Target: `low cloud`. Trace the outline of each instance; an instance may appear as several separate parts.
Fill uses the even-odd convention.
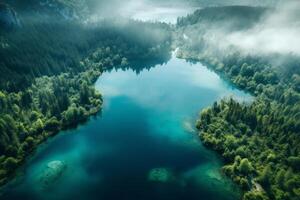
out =
[[[217,6],[241,5],[264,6],[269,5],[278,1],[279,0],[129,0],[125,1],[115,0],[85,0],[88,4],[90,9],[94,15],[95,18],[113,18],[117,17],[130,18],[137,19],[145,21],[159,21],[175,23],[177,17],[186,15],[192,12],[198,8]]]
[[[234,32],[226,36],[226,41],[227,45],[234,45],[242,51],[249,54],[268,54],[272,53],[287,54],[293,54],[300,55],[300,1],[286,1],[277,5],[277,7],[268,14],[255,26],[249,30],[245,31]]]

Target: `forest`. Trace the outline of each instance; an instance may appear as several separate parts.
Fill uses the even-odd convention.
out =
[[[223,30],[229,32],[233,29],[226,29],[228,20],[224,24],[220,25],[220,19],[211,18],[210,12],[200,10],[187,17],[178,20],[178,33],[180,49],[176,56],[195,62],[200,61],[219,74],[233,84],[255,96],[255,101],[248,103],[244,103],[232,98],[227,98],[213,104],[213,106],[203,110],[196,124],[201,139],[205,145],[219,153],[224,159],[226,164],[221,170],[241,187],[245,192],[243,196],[244,200],[286,199],[297,200],[300,195],[300,144],[300,74],[299,70],[300,60],[296,55],[259,55],[244,54],[234,47],[215,51],[214,44],[210,44],[206,34],[201,27],[208,27],[207,32],[213,34],[212,21],[221,26],[225,26]],[[280,67],[275,65],[271,62],[276,56],[280,56],[284,61]],[[251,27],[256,19],[251,18],[250,22],[241,27],[236,27],[240,30]],[[197,37],[196,44],[194,39],[189,40],[182,38],[183,33],[188,37]],[[239,16],[246,21],[245,15],[237,13],[235,17]],[[198,36],[194,34],[199,28],[203,33]],[[231,14],[229,18],[235,18]],[[262,9],[258,9],[259,14]],[[200,19],[201,24],[197,24]]]
[[[0,40],[1,44],[0,53],[1,60],[0,65],[0,73],[5,75],[0,77],[0,185],[5,184],[37,146],[51,136],[57,134],[60,130],[76,126],[77,124],[86,120],[91,115],[95,115],[101,110],[102,100],[101,94],[94,87],[94,83],[103,71],[119,68],[124,69],[133,68],[137,73],[145,68],[149,68],[159,63],[164,63],[169,59],[171,43],[170,29],[168,25],[161,23],[146,23],[128,20],[104,20],[96,24],[88,25],[72,20],[54,20],[58,16],[36,14],[36,18],[19,12],[20,26],[7,27],[4,23],[0,30]],[[138,63],[143,61],[150,63],[146,66]],[[137,28],[141,34],[136,34]],[[48,22],[49,16],[53,19]],[[21,3],[17,5],[23,8]]]
[[[131,69],[137,74],[158,64],[164,64],[170,59],[172,50],[176,49],[176,56],[192,63],[201,62],[231,84],[255,97],[252,102],[242,102],[232,97],[225,98],[200,112],[196,124],[200,138],[205,146],[217,152],[225,160],[221,171],[243,190],[242,200],[298,200],[300,195],[300,56],[292,53],[265,53],[265,49],[256,49],[250,53],[233,43],[237,32],[242,33],[255,29],[257,24],[274,12],[273,8],[242,6],[212,7],[198,10],[184,17],[179,17],[175,25],[158,22],[145,22],[120,18],[112,19],[103,19],[88,23],[86,17],[88,8],[92,8],[96,1],[89,0],[89,7],[69,1],[52,1],[49,7],[37,4],[37,0],[25,1],[14,0],[0,2],[0,19],[0,175],[0,186],[6,183],[15,176],[17,170],[36,149],[42,143],[62,130],[76,127],[79,123],[84,122],[91,116],[101,112],[103,101],[101,91],[96,90],[94,85],[99,76],[105,72],[118,69],[125,70]],[[30,4],[35,5],[32,13]]]

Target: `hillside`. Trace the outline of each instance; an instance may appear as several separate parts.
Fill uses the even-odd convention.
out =
[[[285,54],[262,54],[243,51],[233,44],[224,43],[227,34],[247,31],[258,25],[265,9],[259,8],[237,7],[211,8],[197,11],[193,14],[178,20],[177,43],[179,47],[178,56],[185,59],[206,63],[210,68],[235,85],[257,97],[251,104],[245,104],[232,99],[225,99],[202,111],[197,122],[200,137],[206,146],[218,152],[225,159],[226,164],[223,168],[223,172],[239,185],[245,192],[243,200],[262,199],[274,199],[278,200],[287,199],[295,200],[299,198],[300,176],[299,170],[300,152],[300,124],[299,120],[300,106],[300,94],[299,85],[300,75],[299,71],[300,61],[299,57]],[[281,67],[277,65],[279,59]],[[230,26],[224,25],[228,23],[228,18]],[[256,10],[258,15],[253,15]],[[237,16],[246,16],[240,18]]]
[[[201,1],[188,1],[193,5],[210,5],[186,16],[178,18],[176,25],[159,22],[146,22],[113,16],[103,19],[96,15],[99,7],[103,6],[107,13],[112,13],[105,5],[107,1],[87,0],[8,0],[0,2],[0,186],[5,184],[13,178],[20,167],[38,146],[61,131],[75,127],[101,111],[103,102],[102,94],[95,88],[95,82],[104,73],[130,71],[130,75],[124,73],[116,74],[115,78],[109,79],[106,88],[111,98],[126,102],[118,105],[113,117],[106,119],[110,127],[117,128],[114,133],[131,133],[137,128],[135,138],[142,132],[147,134],[146,140],[138,138],[141,145],[135,146],[136,140],[126,136],[118,140],[115,147],[125,142],[133,151],[126,152],[141,164],[140,160],[135,158],[136,148],[144,148],[144,142],[148,142],[148,135],[154,135],[152,124],[157,123],[158,130],[164,132],[163,139],[174,130],[180,132],[182,126],[198,134],[206,148],[216,151],[225,162],[213,161],[223,164],[222,173],[227,176],[221,177],[218,170],[210,171],[210,162],[207,171],[203,172],[201,162],[182,160],[181,172],[176,171],[178,166],[172,157],[170,166],[159,167],[167,160],[161,156],[160,151],[153,150],[153,144],[146,144],[156,166],[154,182],[138,179],[135,183],[146,182],[145,187],[152,186],[156,180],[163,179],[158,185],[158,191],[162,190],[164,184],[189,192],[199,188],[199,194],[205,194],[206,190],[217,191],[215,183],[229,184],[230,179],[242,190],[242,200],[298,200],[300,195],[300,51],[298,43],[300,30],[299,15],[299,3],[274,8],[254,6],[248,6],[248,0],[229,6],[216,6],[224,4],[218,0],[209,3],[205,0]],[[198,82],[198,75],[192,71],[186,83],[181,78],[183,71],[181,67],[176,75],[165,71],[166,65],[161,66],[163,74],[154,74],[150,80],[147,74],[138,91],[133,87],[137,84],[126,84],[130,76],[140,80],[138,76],[144,69],[148,71],[158,64],[164,64],[169,60],[173,49],[176,49],[176,62],[169,62],[170,70],[179,65],[200,62],[203,69],[206,65],[212,82],[205,86],[206,79]],[[183,124],[179,125],[175,114],[180,106],[184,114],[188,107],[192,111],[202,106],[190,108],[187,104],[194,103],[185,94],[197,94],[196,98],[212,104],[210,107],[201,110],[196,122],[196,129],[184,118]],[[219,99],[227,91],[240,91],[251,97],[251,101],[244,102],[235,98]],[[120,91],[109,86],[114,81],[132,93],[132,99]],[[159,107],[162,117],[148,122],[154,108]],[[132,174],[127,174],[127,168],[116,162],[114,168],[120,168],[126,175],[123,179],[131,179]],[[172,146],[183,150],[181,157],[185,158],[187,145],[195,141]],[[125,2],[113,1],[109,8],[113,9],[118,3],[137,5],[136,1]],[[157,142],[166,150],[167,156],[175,153],[166,148],[162,140]],[[104,163],[101,159],[100,166],[92,164],[86,168],[95,171]],[[207,187],[200,187],[196,183],[207,184],[209,178],[212,184]],[[192,146],[192,158],[209,155],[198,155]],[[168,74],[174,81],[179,84],[168,85]],[[121,148],[121,162],[128,157]],[[159,79],[163,81],[155,87],[148,87]],[[169,9],[160,7],[153,11],[159,13],[164,9],[172,13]],[[169,93],[159,92],[162,85],[168,89]],[[142,171],[134,174],[143,178],[146,172]],[[78,153],[79,162],[88,158]],[[144,1],[138,6],[142,7],[151,1]],[[184,86],[187,82],[191,84],[186,92]],[[224,79],[222,86],[213,87]],[[171,113],[166,111],[169,106],[173,107]],[[115,191],[115,182],[112,181],[112,190]],[[183,91],[182,95],[178,95],[177,90]],[[134,113],[129,105],[137,109]],[[197,92],[200,86],[204,92]],[[177,120],[173,126],[172,117]],[[161,124],[168,124],[165,130]],[[143,168],[152,171],[148,165]],[[259,0],[254,5],[261,5]],[[170,101],[177,103],[171,106]],[[113,157],[107,156],[110,162]],[[141,126],[137,124],[141,118]],[[141,150],[139,156],[144,157]],[[109,164],[105,168],[110,169]]]
[[[133,68],[137,73],[144,68],[150,68],[156,64],[165,62],[169,57],[171,41],[170,29],[167,25],[159,23],[145,23],[128,20],[120,21],[104,21],[87,26],[83,21],[71,20],[58,10],[58,5],[74,9],[78,4],[62,1],[54,1],[58,4],[38,4],[34,1],[27,2],[21,1],[13,1],[11,5],[1,4],[2,10],[7,10],[9,19],[1,18],[10,26],[20,20],[21,25],[16,28],[9,28],[1,29],[0,34],[0,126],[0,185],[4,184],[15,175],[16,170],[37,146],[63,129],[73,127],[100,111],[102,106],[102,96],[94,87],[94,83],[103,71],[118,68],[126,69]],[[28,14],[30,6],[51,10],[45,14],[40,10]],[[140,66],[141,60],[147,64]]]
[[[189,15],[185,17],[178,18],[177,22],[177,26],[180,27],[198,24],[204,24],[208,26],[215,27],[221,26],[222,27],[226,27],[227,29],[232,31],[238,29],[244,29],[249,28],[256,24],[266,13],[268,9],[261,7],[239,6],[227,6],[223,7],[211,7],[200,9]]]

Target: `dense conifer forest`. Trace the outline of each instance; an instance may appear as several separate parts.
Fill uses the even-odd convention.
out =
[[[243,103],[231,98],[224,99],[219,102],[215,102],[213,106],[202,111],[196,125],[199,130],[200,137],[206,146],[219,152],[227,163],[223,168],[223,172],[239,185],[246,192],[242,198],[246,200],[259,199],[291,199],[295,200],[299,198],[300,176],[299,170],[300,160],[300,89],[300,75],[299,68],[300,64],[299,57],[292,55],[282,55],[281,59],[285,61],[279,67],[272,62],[277,55],[257,55],[243,54],[233,47],[223,50],[213,49],[204,32],[214,34],[214,28],[222,26],[222,30],[230,32],[232,28],[226,29],[235,24],[239,15],[244,26],[236,27],[240,30],[251,27],[258,15],[254,12],[261,13],[261,7],[257,10],[242,8],[253,14],[250,18],[250,23],[246,24],[245,21],[249,22],[248,17],[241,13],[230,11],[230,16],[226,10],[237,9],[236,7],[221,9],[221,15],[226,17],[221,19],[215,17],[210,12],[219,12],[220,10],[209,9],[204,11],[200,10],[189,16],[178,20],[180,49],[177,54],[180,57],[194,62],[201,61],[233,84],[255,96],[255,100],[250,103]],[[183,33],[192,40],[182,38]],[[200,36],[195,34],[201,32]]]
[[[103,21],[96,24],[88,25],[79,22],[67,20],[57,20],[58,16],[50,14],[44,15],[37,13],[35,17],[22,13],[19,16],[21,25],[10,27],[3,25],[0,32],[0,39],[1,43],[0,54],[1,59],[0,66],[0,114],[0,184],[4,184],[10,176],[14,174],[15,170],[35,148],[39,144],[62,129],[75,126],[80,122],[84,121],[90,116],[101,110],[102,99],[100,93],[94,89],[94,83],[104,70],[133,68],[137,73],[146,67],[150,67],[156,64],[165,62],[169,56],[171,42],[170,29],[165,23],[146,23],[127,20]],[[141,61],[148,62],[148,66],[139,66]],[[18,3],[17,8],[26,6]],[[135,31],[139,29],[139,35]]]
[[[248,53],[233,45],[222,42],[224,37],[233,33],[251,30],[264,18],[274,12],[273,8],[242,6],[214,7],[196,10],[193,14],[178,18],[176,25],[157,22],[145,22],[121,19],[99,20],[95,22],[88,22],[84,20],[87,14],[88,7],[69,1],[54,1],[54,8],[60,12],[53,12],[53,6],[46,7],[31,0],[26,3],[17,0],[12,2],[7,1],[0,3],[0,11],[5,15],[0,20],[0,185],[7,183],[38,145],[62,130],[74,127],[101,111],[103,101],[101,93],[95,89],[94,84],[102,73],[116,69],[131,69],[138,74],[143,70],[167,62],[170,57],[170,52],[176,48],[176,56],[192,63],[200,61],[227,81],[254,96],[252,102],[242,102],[234,98],[225,98],[200,112],[196,125],[204,145],[220,154],[226,163],[222,168],[222,173],[231,178],[243,191],[242,200],[298,200],[300,196],[300,57],[295,53],[259,53]],[[38,10],[31,16],[29,2]],[[95,1],[89,1],[90,5],[94,5]]]

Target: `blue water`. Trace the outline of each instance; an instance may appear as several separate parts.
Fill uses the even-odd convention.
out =
[[[50,199],[61,200],[101,199],[106,200],[180,200],[192,199],[217,200],[235,200],[239,198],[239,190],[226,178],[220,174],[221,160],[216,154],[203,147],[194,130],[194,124],[200,110],[213,104],[213,102],[227,96],[231,96],[242,101],[250,100],[250,96],[234,88],[200,63],[192,65],[184,61],[173,57],[167,64],[157,66],[149,70],[144,70],[138,74],[131,70],[114,70],[103,74],[96,83],[96,87],[103,94],[104,102],[102,113],[75,129],[63,132],[42,145],[21,171],[22,175],[3,189],[1,199],[44,200]],[[40,178],[51,161],[63,162],[65,167],[56,178],[44,187]],[[151,179],[151,173],[155,169],[163,173],[162,177]]]

